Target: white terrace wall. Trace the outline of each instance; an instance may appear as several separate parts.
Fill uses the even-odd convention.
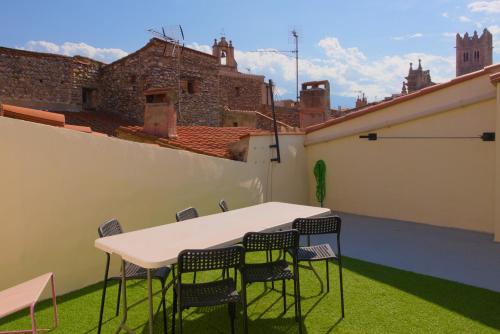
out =
[[[336,210],[377,217],[382,217],[491,233],[495,232],[494,216],[495,206],[500,206],[499,199],[495,200],[495,178],[500,169],[495,160],[495,150],[499,143],[499,132],[496,142],[484,142],[479,139],[381,139],[374,141],[359,139],[359,135],[375,131],[379,137],[450,137],[477,136],[485,132],[495,132],[496,113],[500,113],[496,89],[487,74],[416,98],[307,134],[306,143],[309,170],[319,158],[325,160],[327,167],[327,186],[326,205]],[[315,203],[315,179],[310,175],[310,204]]]
[[[0,290],[45,272],[52,271],[56,274],[58,294],[81,288],[102,279],[105,255],[93,247],[98,225],[113,217],[117,217],[127,231],[174,222],[174,212],[189,206],[195,206],[202,215],[218,212],[218,199],[225,198],[232,209],[271,200],[303,203],[307,202],[308,185],[300,179],[305,173],[305,152],[302,135],[287,135],[281,137],[283,164],[270,164],[271,153],[269,149],[272,140],[270,136],[251,137],[248,162],[244,163],[149,145],[93,135],[0,117],[0,211],[1,215],[0,252],[0,267],[4,269],[0,278]]]

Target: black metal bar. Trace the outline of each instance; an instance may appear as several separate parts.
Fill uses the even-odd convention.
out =
[[[272,158],[271,161],[275,161],[279,163],[281,162],[280,152],[279,141],[278,133],[276,116],[275,109],[273,91],[273,83],[271,79],[269,80],[271,103],[273,119],[273,123],[275,138],[275,143],[274,145],[276,149],[277,156],[276,158]]]
[[[480,139],[484,141],[495,141],[495,132],[485,132],[479,136],[380,136],[376,133],[370,133],[366,135],[360,135],[359,138],[362,139],[367,139],[370,141],[375,141],[379,139]]]

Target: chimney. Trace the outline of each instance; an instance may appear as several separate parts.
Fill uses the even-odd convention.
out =
[[[157,88],[146,90],[144,93],[146,100],[144,116],[144,124],[143,131],[151,135],[162,138],[177,138],[176,127],[177,116],[174,104],[177,98],[175,92],[169,89]]]

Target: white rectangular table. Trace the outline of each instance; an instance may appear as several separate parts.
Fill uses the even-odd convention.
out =
[[[179,252],[185,249],[201,249],[221,247],[234,244],[242,240],[245,233],[250,232],[258,232],[273,231],[290,227],[295,218],[307,218],[323,216],[331,213],[330,209],[276,202],[269,202],[244,208],[183,221],[102,238],[95,240],[95,247],[105,252],[121,256],[123,266],[125,261],[132,263],[147,269],[149,313],[149,332],[153,334],[152,270],[157,268],[176,263]],[[130,333],[134,332],[125,325],[127,314],[125,276],[122,269],[122,279],[124,311],[123,318],[117,332],[123,329]]]

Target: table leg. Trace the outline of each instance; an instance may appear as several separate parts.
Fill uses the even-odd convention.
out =
[[[123,315],[122,320],[119,326],[115,332],[115,334],[116,334],[120,333],[122,329],[126,331],[128,333],[135,334],[135,332],[126,325],[128,306],[127,308],[126,287],[126,281],[125,266],[126,264],[124,260],[122,260],[122,266],[121,270],[122,276],[122,291],[123,311]]]
[[[154,319],[153,314],[153,305],[152,286],[152,271],[151,269],[147,269],[147,275],[148,295],[149,317],[149,334],[153,334],[153,323]]]

